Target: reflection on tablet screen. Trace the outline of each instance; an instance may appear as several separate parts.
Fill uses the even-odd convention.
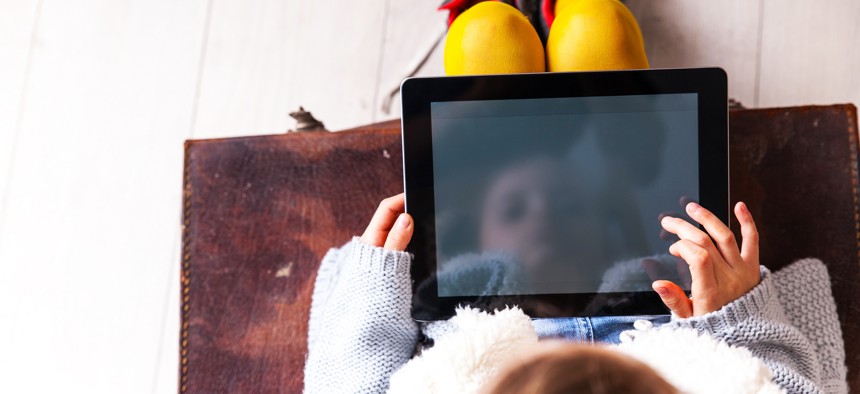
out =
[[[431,114],[438,270],[438,293],[439,297],[490,295],[649,291],[654,276],[676,279],[678,260],[665,254],[670,243],[660,238],[659,214],[682,210],[678,203],[680,198],[699,199],[697,94],[642,95],[445,102],[431,103]],[[644,275],[643,264],[649,264],[649,275]]]

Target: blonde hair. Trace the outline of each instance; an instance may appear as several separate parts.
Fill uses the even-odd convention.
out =
[[[565,393],[588,393],[675,394],[679,391],[645,364],[628,356],[597,346],[567,343],[542,343],[538,349],[522,359],[510,364],[500,373],[499,377],[486,388],[485,394],[532,393],[558,394]]]

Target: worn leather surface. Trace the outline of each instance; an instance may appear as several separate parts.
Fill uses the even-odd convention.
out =
[[[853,392],[860,391],[860,281],[860,219],[858,212],[858,139],[856,108],[852,105],[808,107],[733,111],[730,116],[730,182],[732,201],[742,200],[748,202],[760,232],[761,263],[774,270],[800,258],[819,257],[828,267],[846,346],[849,384]],[[737,226],[733,226],[736,236],[740,235]]]
[[[310,296],[319,261],[330,247],[345,244],[353,234],[360,234],[382,197],[402,192],[401,154],[398,124],[381,129],[339,133],[313,132],[258,137],[186,142],[186,157],[183,282],[182,349],[180,389],[193,393],[279,393],[301,392]]]
[[[310,296],[318,263],[328,248],[345,243],[352,235],[361,233],[380,199],[402,191],[399,122],[390,122],[339,133],[320,132],[187,142],[183,218],[181,391],[197,393],[301,392]],[[858,216],[857,115],[854,106],[837,106],[733,111],[730,116],[731,182],[732,201],[747,201],[760,226],[763,264],[775,269],[801,257],[820,257],[829,267],[847,348],[850,386],[860,391],[860,302],[860,220]]]

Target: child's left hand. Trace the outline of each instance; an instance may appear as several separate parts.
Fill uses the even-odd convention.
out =
[[[758,235],[754,221],[747,207],[742,201],[735,205],[734,212],[741,226],[742,244],[740,250],[732,232],[724,223],[709,211],[696,203],[688,203],[685,210],[691,218],[702,225],[707,233],[682,219],[668,216],[661,219],[661,225],[668,232],[676,235],[681,239],[668,249],[671,254],[684,260],[689,266],[692,278],[691,293],[689,299],[679,286],[669,281],[661,280],[653,282],[652,287],[660,296],[663,302],[673,313],[682,318],[703,315],[720,309],[752,289],[760,282]]]
[[[379,205],[368,226],[363,234],[360,238],[361,242],[371,246],[381,247],[386,250],[401,251],[405,250],[412,237],[414,227],[411,215],[405,212],[405,198],[403,193],[384,199]]]

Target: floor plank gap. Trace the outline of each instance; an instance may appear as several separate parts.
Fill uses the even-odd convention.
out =
[[[205,64],[209,39],[209,32],[211,23],[213,6],[214,0],[208,0],[207,4],[202,38],[202,42],[199,57],[199,61],[197,69],[197,77],[195,83],[194,97],[193,99],[190,124],[188,132],[188,139],[193,139],[195,134],[199,105],[201,94],[201,88],[203,80],[203,75],[205,68]]]
[[[761,81],[762,57],[761,55],[762,51],[763,34],[764,30],[764,20],[765,16],[764,11],[764,4],[766,0],[759,0],[758,16],[759,20],[758,25],[756,52],[756,70],[754,82],[754,101],[753,106],[754,108],[759,106],[759,98]]]

